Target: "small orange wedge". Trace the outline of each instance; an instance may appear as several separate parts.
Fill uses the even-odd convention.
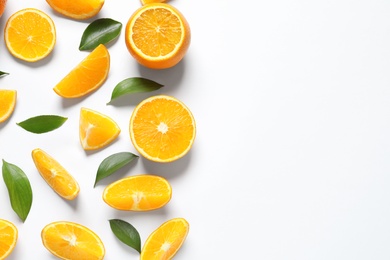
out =
[[[149,236],[145,242],[143,247],[141,251],[141,260],[168,260],[173,258],[180,248],[184,242],[188,234],[189,230],[189,225],[187,221],[183,218],[175,218],[169,220],[164,223],[153,232]]]
[[[80,142],[84,150],[94,150],[102,148],[106,146],[119,136],[121,131],[119,126],[113,119],[108,116],[94,110],[86,108],[81,108],[80,113],[79,128],[79,132]]]
[[[131,140],[136,149],[141,155],[150,160],[164,163],[176,160],[184,156],[191,148],[195,138],[196,130],[194,117],[188,108],[180,101],[174,97],[163,95],[158,95],[147,98],[137,105],[132,114],[130,121],[129,131]]]
[[[53,90],[60,96],[64,98],[76,98],[84,96],[91,92],[96,90],[104,83],[107,78],[110,68],[110,56],[108,51],[106,47],[102,44],[100,44],[85,58],[75,67],[55,86]]]
[[[166,0],[140,0],[142,5],[153,3],[160,3],[168,1]]]
[[[47,14],[40,10],[33,8],[27,8],[18,11],[9,17],[4,30],[4,38],[7,48],[12,55],[17,58],[29,62],[35,62],[44,58],[50,54],[54,48],[56,41],[56,31],[54,22]]]
[[[13,112],[15,108],[17,96],[17,91],[15,90],[10,90],[0,89],[0,123],[1,123],[5,121],[10,117]]]
[[[99,260],[104,258],[105,252],[104,245],[98,235],[88,228],[80,224],[66,221],[61,221],[57,222],[54,222],[47,225],[41,230],[41,237],[44,247],[50,252],[61,259],[75,260],[78,259]]]
[[[126,177],[111,184],[106,187],[103,193],[103,200],[110,206],[118,210],[139,211],[147,211],[157,209],[162,207],[170,201],[172,194],[171,186],[167,180],[161,177],[153,175],[138,175],[136,176]]]
[[[52,157],[44,151],[38,148],[37,148],[32,151],[32,157],[36,167],[42,177],[56,193],[65,199],[72,200],[76,198],[79,193],[80,188],[76,180],[69,174],[65,168],[61,165]]]
[[[6,220],[2,219],[0,219],[0,259],[6,259],[11,253],[14,249],[16,245],[18,237],[18,231],[15,225],[12,223]]]
[[[72,1],[66,0],[46,0],[47,3],[56,11],[64,16],[78,20],[83,20],[88,19],[98,14],[103,6],[105,1],[103,0],[70,0]]]

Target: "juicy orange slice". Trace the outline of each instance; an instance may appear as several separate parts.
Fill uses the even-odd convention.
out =
[[[28,62],[35,62],[44,58],[52,52],[56,42],[56,34],[55,25],[52,19],[47,14],[40,10],[33,8],[27,8],[18,11],[9,17],[4,30],[4,37],[7,48],[11,54],[15,57]]]
[[[2,219],[0,219],[0,259],[6,259],[11,253],[15,247],[17,242],[18,236],[18,231],[15,225],[12,223],[6,220]]]
[[[13,112],[15,108],[17,96],[17,91],[15,90],[8,90],[0,89],[0,123],[4,122],[5,121],[10,117]]]
[[[164,223],[153,232],[149,236],[145,242],[143,247],[141,251],[141,260],[159,260],[163,259],[165,260],[172,259],[173,257],[178,251],[184,242],[186,238],[189,231],[189,225],[187,221],[183,218],[176,218],[168,220]]]
[[[121,131],[119,126],[113,119],[108,116],[96,111],[86,108],[81,108],[80,112],[79,131],[80,142],[84,150],[94,150],[102,148],[109,144],[118,137]]]
[[[64,221],[57,222],[54,222],[47,225],[42,229],[41,234],[42,242],[46,249],[54,255],[62,259],[83,259],[94,260],[103,259],[105,254],[105,249],[103,243],[96,233],[81,224]]]
[[[71,0],[73,1],[65,0],[46,0],[47,3],[56,11],[64,16],[78,20],[82,20],[90,18],[98,14],[103,6],[105,1],[103,0]]]
[[[133,57],[141,64],[147,67],[155,69],[163,69],[172,67],[178,63],[185,55],[190,45],[191,35],[189,24],[185,18],[177,9],[170,5],[165,3],[152,3],[144,5],[135,11],[128,21],[125,32],[125,40],[127,48]]]
[[[133,176],[121,179],[107,186],[103,193],[103,200],[110,206],[118,210],[141,211],[145,211],[157,209],[162,207],[170,201],[172,193],[171,186],[165,178],[153,175],[139,175],[137,176]]]
[[[69,174],[65,168],[61,165],[52,157],[44,151],[38,148],[32,151],[32,157],[36,167],[42,177],[56,193],[65,199],[72,200],[76,198],[78,194],[80,189],[78,184],[76,180]]]
[[[157,95],[143,100],[133,111],[130,121],[130,137],[133,144],[139,153],[147,159],[157,162],[170,162],[178,159],[184,156],[191,148],[195,138],[196,130],[194,117],[188,108],[180,101],[174,97],[163,95]]]
[[[102,44],[97,47],[85,58],[62,79],[53,89],[58,95],[64,98],[76,98],[84,96],[97,89],[104,83],[107,78],[109,72],[110,66],[110,56],[108,51],[106,47]]]

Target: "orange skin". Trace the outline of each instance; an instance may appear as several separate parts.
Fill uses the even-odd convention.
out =
[[[6,6],[7,0],[0,0],[0,18],[3,14]]]

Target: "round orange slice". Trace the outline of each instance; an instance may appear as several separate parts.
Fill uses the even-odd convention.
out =
[[[169,220],[164,223],[153,232],[149,236],[145,242],[143,247],[141,251],[141,260],[149,260],[172,259],[178,251],[184,242],[188,234],[189,230],[189,225],[187,221],[183,218],[174,218]]]
[[[121,179],[107,186],[103,193],[103,200],[110,206],[118,210],[139,211],[145,211],[154,210],[162,207],[170,201],[172,194],[171,186],[167,180],[161,177],[153,175],[140,175],[136,176],[133,176]]]
[[[17,58],[29,62],[35,62],[44,58],[50,54],[54,48],[56,41],[56,34],[55,25],[52,19],[47,14],[40,10],[33,8],[27,8],[18,11],[9,17],[4,30],[4,38],[7,48],[12,55]]]
[[[142,65],[154,69],[164,69],[172,67],[182,60],[186,53],[189,47],[191,39],[191,33],[189,25],[186,19],[177,9],[170,5],[165,3],[151,3],[144,5],[135,11],[128,21],[125,30],[125,39],[126,45],[131,55]]]
[[[141,155],[150,160],[157,162],[172,162],[186,155],[191,148],[195,138],[196,132],[195,121],[193,115],[184,103],[173,97],[165,95],[158,95],[147,98],[137,105],[132,114],[130,121],[129,131],[131,140],[136,149]]]
[[[17,91],[15,90],[10,90],[0,89],[0,123],[1,123],[5,121],[10,117],[13,112],[15,108],[17,96]]]
[[[105,1],[103,0],[71,0],[73,1],[65,0],[45,0],[50,6],[52,8],[59,13],[67,17],[72,18],[78,20],[83,20],[88,19],[95,16],[99,13],[103,6]]]
[[[42,177],[56,193],[65,199],[72,200],[76,198],[79,193],[80,188],[76,180],[69,174],[67,170],[52,157],[44,151],[38,148],[32,151],[32,157],[36,167]]]
[[[2,219],[0,219],[0,259],[5,259],[11,254],[15,247],[17,242],[18,236],[18,231],[15,225],[12,223],[6,220]]]
[[[94,110],[86,108],[81,108],[80,112],[79,129],[79,134],[80,142],[84,150],[94,150],[102,148],[106,146],[116,139],[119,135],[121,131],[119,126],[113,119],[108,116]]]
[[[108,51],[106,47],[102,44],[97,47],[85,58],[75,67],[55,86],[53,90],[60,96],[64,98],[76,98],[84,96],[96,90],[104,83],[107,78],[110,68],[110,56]]]
[[[78,259],[99,260],[104,258],[105,252],[104,245],[98,235],[88,228],[80,224],[66,221],[60,221],[58,222],[54,222],[47,225],[41,230],[41,237],[44,247],[50,252],[61,259]]]

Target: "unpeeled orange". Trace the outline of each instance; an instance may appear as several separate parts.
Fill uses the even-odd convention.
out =
[[[64,16],[78,20],[84,20],[92,17],[98,14],[103,6],[105,1],[103,0],[70,0],[72,1],[66,0],[46,0],[47,3],[56,11]]]
[[[126,26],[125,35],[126,46],[133,57],[141,64],[147,67],[155,69],[164,69],[172,67],[182,60],[186,53],[189,47],[191,39],[191,33],[189,25],[182,13],[171,5],[164,3],[151,3],[144,5],[135,11],[129,19]]]
[[[0,123],[1,123],[5,121],[10,117],[13,112],[15,108],[17,96],[17,92],[16,90],[12,90],[0,89]]]
[[[18,238],[18,231],[15,225],[9,221],[2,219],[0,219],[0,259],[6,259],[11,253],[14,249],[16,245]]]
[[[6,6],[7,0],[0,0],[0,18],[3,14]]]

